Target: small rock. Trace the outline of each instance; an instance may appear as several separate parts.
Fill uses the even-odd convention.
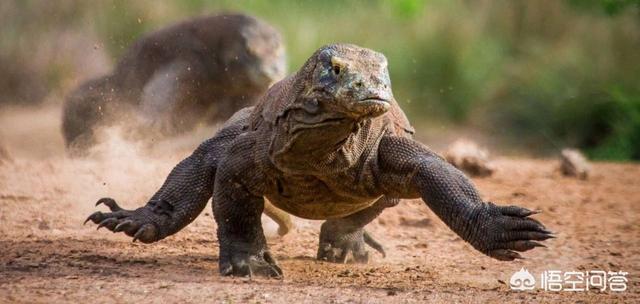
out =
[[[487,150],[479,147],[475,142],[464,139],[459,139],[449,146],[449,147],[445,153],[445,159],[455,167],[462,170],[471,175],[476,176],[489,176],[496,170],[489,160],[489,154]]]
[[[579,150],[573,149],[563,149],[561,152],[561,158],[560,169],[563,175],[568,176],[576,177],[582,179],[587,179],[590,171],[590,165],[587,159]]]

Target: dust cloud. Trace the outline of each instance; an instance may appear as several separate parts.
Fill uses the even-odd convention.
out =
[[[57,197],[58,202],[52,202],[51,208],[65,208],[68,216],[81,217],[88,215],[94,208],[93,203],[102,196],[112,196],[124,207],[132,208],[144,204],[161,184],[174,165],[187,156],[200,141],[198,137],[208,132],[202,130],[181,138],[154,140],[155,139],[131,141],[128,137],[128,130],[122,125],[106,128],[99,131],[99,143],[88,151],[87,155],[80,157],[71,157],[65,150],[60,130],[60,109],[54,106],[45,106],[40,108],[24,107],[3,108],[0,113],[0,146],[4,152],[3,160],[0,165],[4,167],[0,172],[0,196],[9,193],[17,199],[26,200],[45,200],[51,197]],[[11,174],[18,171],[39,172],[35,175]],[[32,189],[42,189],[36,194]],[[214,131],[209,127],[209,134]]]
[[[0,109],[0,193],[0,197],[25,202],[26,211],[34,206],[27,201],[51,201],[48,205],[64,213],[64,217],[71,218],[79,225],[91,212],[102,209],[94,207],[94,203],[101,197],[112,197],[124,208],[132,209],[144,205],[161,185],[171,170],[178,162],[187,157],[200,143],[214,134],[218,126],[201,126],[187,134],[167,137],[163,135],[143,137],[132,131],[131,125],[123,123],[100,129],[97,133],[98,144],[92,147],[82,157],[72,157],[66,152],[60,129],[61,110],[53,104],[40,107],[7,107]],[[271,220],[263,216],[264,231],[271,238],[277,235],[277,225]],[[39,174],[12,174],[16,172],[36,172]],[[8,233],[13,233],[8,227],[0,227]],[[62,219],[59,228],[65,229]],[[209,206],[204,212],[210,212]]]

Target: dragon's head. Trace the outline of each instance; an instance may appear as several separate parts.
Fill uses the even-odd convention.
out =
[[[335,44],[322,47],[307,61],[301,70],[302,76],[307,80],[303,89],[301,98],[298,100],[307,111],[312,113],[315,111],[336,112],[355,119],[375,117],[383,114],[391,107],[390,103],[393,99],[386,57],[380,53],[353,45],[347,44]]]
[[[255,18],[243,15],[224,15],[225,20],[230,23],[235,22],[240,24],[235,28],[231,29],[229,34],[224,38],[229,39],[219,51],[220,59],[224,69],[225,75],[232,83],[240,85],[238,89],[243,91],[247,89],[247,85],[258,88],[261,93],[272,84],[280,80],[286,76],[286,54],[283,40],[279,32],[268,24]]]

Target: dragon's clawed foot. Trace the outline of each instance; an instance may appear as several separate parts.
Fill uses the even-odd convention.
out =
[[[224,276],[239,276],[244,277],[263,276],[275,278],[281,278],[283,275],[282,269],[279,267],[269,251],[264,251],[264,250],[255,254],[251,254],[246,252],[233,252],[229,255],[222,255],[220,262],[220,274]]]
[[[94,212],[84,221],[85,225],[89,220],[98,225],[96,229],[105,228],[113,232],[123,232],[129,236],[133,237],[134,242],[138,240],[144,243],[151,243],[160,239],[160,236],[157,225],[158,215],[146,207],[139,208],[135,210],[126,210],[122,208],[112,198],[103,198],[97,201],[96,206],[103,204],[109,207],[111,212],[104,213],[100,211]]]
[[[485,234],[478,237],[487,241],[479,244],[479,249],[488,255],[499,260],[510,261],[523,258],[518,252],[524,252],[539,247],[547,247],[537,241],[542,241],[556,237],[544,225],[537,220],[528,217],[541,212],[515,206],[498,206],[491,203],[487,204],[488,210],[488,217],[484,219],[484,223],[478,231]]]
[[[346,263],[351,252],[354,262],[359,263],[367,263],[369,259],[369,253],[365,248],[365,244],[370,246],[380,253],[385,257],[386,255],[383,246],[379,243],[366,231],[362,228],[352,229],[344,229],[337,223],[328,221],[323,224],[321,229],[319,246],[317,254],[317,259],[338,263]]]

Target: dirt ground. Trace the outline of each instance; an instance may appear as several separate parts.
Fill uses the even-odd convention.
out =
[[[141,146],[114,140],[105,143],[88,159],[71,159],[64,157],[57,109],[0,111],[0,141],[7,153],[0,153],[0,303],[50,303],[54,302],[127,303],[219,302],[226,303],[340,303],[506,302],[639,303],[640,296],[640,164],[595,163],[592,177],[586,181],[562,177],[556,170],[557,161],[525,158],[497,158],[498,171],[490,178],[473,179],[486,200],[504,204],[516,204],[544,211],[537,217],[559,236],[546,242],[548,247],[527,252],[525,261],[500,262],[481,255],[451,232],[421,201],[406,201],[382,214],[368,229],[385,244],[388,254],[385,259],[376,253],[368,265],[347,264],[341,265],[314,261],[320,222],[296,219],[297,228],[283,238],[275,237],[275,224],[264,218],[270,245],[286,274],[283,280],[223,278],[218,275],[218,246],[210,207],[183,231],[156,244],[147,245],[131,242],[128,237],[103,230],[95,232],[95,225],[81,225],[85,218],[97,208],[92,205],[99,197],[112,196],[128,208],[140,206],[159,186],[175,163],[187,155],[198,140],[191,138],[156,144],[152,152]],[[539,289],[526,292],[511,291],[508,285],[511,275],[522,267],[537,275],[545,270],[580,271],[599,270],[628,272],[628,290],[624,292],[552,292]],[[207,129],[197,134],[205,136],[214,130]]]

